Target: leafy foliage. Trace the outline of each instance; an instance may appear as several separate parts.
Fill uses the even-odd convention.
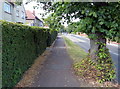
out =
[[[45,24],[49,26],[51,29],[55,29],[61,31],[59,30],[64,29],[64,26],[58,21],[62,20],[58,17],[53,17],[53,14],[50,15],[46,18],[44,18]]]
[[[105,37],[105,38],[109,38],[115,40],[118,38],[120,38],[119,33],[120,35],[120,30],[119,32],[120,26],[119,28],[120,22],[120,16],[117,14],[119,14],[120,6],[120,2],[113,2],[115,3],[107,2],[99,2],[95,3],[85,2],[56,2],[58,3],[54,3],[50,9],[54,12],[54,16],[55,16],[66,19],[68,23],[69,22],[74,18],[78,18],[81,19],[78,26],[78,30],[89,35],[89,37],[97,39],[97,34],[95,33],[98,33]],[[91,34],[93,34],[95,35],[93,36],[91,37]]]
[[[18,5],[22,5],[23,4],[23,0],[15,0],[14,4]]]
[[[66,32],[70,33],[73,32],[74,32],[74,33],[78,31],[76,29],[78,28],[77,23],[71,22],[73,23],[71,23],[65,28]]]
[[[57,35],[57,32],[55,31],[50,32],[50,29],[48,29],[37,27],[32,27],[18,24],[14,23],[7,22],[3,21],[0,21],[0,22],[2,29],[2,63],[2,86],[5,87],[14,87],[18,81],[22,78],[23,73],[33,64],[35,59],[41,54],[43,53],[47,46],[50,46],[51,44],[55,39]]]
[[[82,61],[75,63],[73,66],[76,73],[78,75],[82,77],[84,77],[88,79],[94,79],[94,80],[99,82],[102,83],[106,81],[110,81],[115,78],[115,73],[113,65],[111,62],[111,59],[108,60],[110,61],[105,64],[103,60],[101,64],[100,62],[96,63],[94,62],[88,57],[84,59],[82,59]]]

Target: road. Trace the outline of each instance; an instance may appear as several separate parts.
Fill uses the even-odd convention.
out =
[[[120,69],[117,68],[120,68],[120,63],[118,60],[119,57],[120,58],[119,56],[118,58],[119,55],[118,56],[119,53],[117,52],[120,52],[120,50],[118,46],[119,45],[113,44],[108,44],[107,42],[107,48],[108,48],[112,58],[117,71],[116,70],[117,82],[118,80],[120,84],[120,77],[117,76],[120,76]],[[90,47],[90,42],[89,38],[84,37],[82,36],[71,34],[64,34],[64,35],[74,42],[74,43],[78,45],[82,48],[83,48],[87,53]]]

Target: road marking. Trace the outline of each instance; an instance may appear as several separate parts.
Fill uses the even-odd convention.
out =
[[[111,53],[118,56],[118,53],[113,53],[112,51],[108,51]]]
[[[120,45],[114,44],[110,43],[112,44],[107,43],[107,45],[109,45],[117,47]]]

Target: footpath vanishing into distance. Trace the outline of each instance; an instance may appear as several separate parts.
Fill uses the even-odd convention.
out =
[[[78,80],[78,79],[74,74],[73,70],[72,69],[72,61],[69,56],[66,49],[64,41],[61,36],[58,36],[54,45],[51,51],[50,56],[49,54],[45,62],[44,61],[44,65],[42,69],[38,71],[40,71],[40,72],[35,78],[35,79],[34,83],[29,87],[82,87],[80,86],[86,87],[84,86],[88,87],[87,84],[85,84],[82,80]]]

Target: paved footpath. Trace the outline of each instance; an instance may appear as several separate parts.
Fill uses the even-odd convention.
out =
[[[33,84],[32,83],[32,87],[79,87],[81,86],[79,81],[78,81],[76,76],[74,74],[71,68],[72,66],[72,61],[69,56],[66,50],[64,41],[61,36],[58,36],[53,48],[52,49],[52,53],[50,53],[50,54],[47,58],[47,59],[44,63],[44,65],[42,69],[40,70],[40,74],[38,74]]]

